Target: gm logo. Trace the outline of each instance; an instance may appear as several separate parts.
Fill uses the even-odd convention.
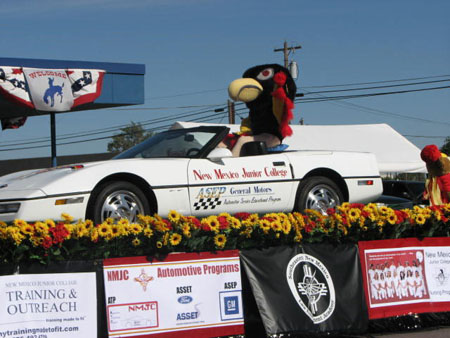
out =
[[[242,294],[242,290],[234,290],[232,291],[225,291],[219,292],[220,306],[220,315],[222,321],[233,320],[243,320],[243,313]]]
[[[236,296],[227,296],[229,297],[224,297],[225,311],[225,315],[232,315],[239,314],[239,308],[238,297]]]

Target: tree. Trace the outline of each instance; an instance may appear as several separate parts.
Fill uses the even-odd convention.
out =
[[[448,136],[445,140],[443,145],[440,149],[441,152],[446,154],[446,155],[450,156],[450,136]]]
[[[124,127],[120,129],[121,133],[113,136],[111,141],[107,144],[107,150],[110,152],[120,152],[124,151],[133,146],[140,143],[146,139],[154,134],[153,132],[147,132],[138,121],[138,123],[131,122],[131,124]]]

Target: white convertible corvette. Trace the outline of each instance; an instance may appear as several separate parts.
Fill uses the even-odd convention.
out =
[[[0,219],[7,222],[16,219],[30,221],[50,219],[59,220],[64,212],[78,219],[90,219],[98,223],[109,217],[136,220],[137,214],[151,214],[156,213],[166,217],[171,209],[186,215],[205,216],[211,214],[245,212],[255,213],[300,211],[306,208],[318,209],[322,212],[345,201],[364,203],[374,201],[382,194],[382,184],[375,156],[369,153],[326,151],[294,151],[268,152],[263,143],[253,142],[244,146],[240,157],[232,157],[229,150],[216,147],[229,131],[225,126],[203,126],[194,128],[170,130],[156,135],[110,160],[38,170],[23,171],[0,177]]]

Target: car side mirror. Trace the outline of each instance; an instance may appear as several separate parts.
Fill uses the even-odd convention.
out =
[[[228,157],[233,157],[232,152],[227,148],[214,148],[207,156],[207,158],[213,160],[217,160]]]

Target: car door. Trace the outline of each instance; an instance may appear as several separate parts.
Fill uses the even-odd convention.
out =
[[[280,211],[286,211],[292,198],[293,180],[292,172],[288,158],[283,154],[270,154],[265,155],[242,157],[229,157],[218,160],[204,159],[191,159],[188,168],[188,185],[191,213],[197,216],[202,216],[227,212],[231,214],[238,212],[261,213]]]

